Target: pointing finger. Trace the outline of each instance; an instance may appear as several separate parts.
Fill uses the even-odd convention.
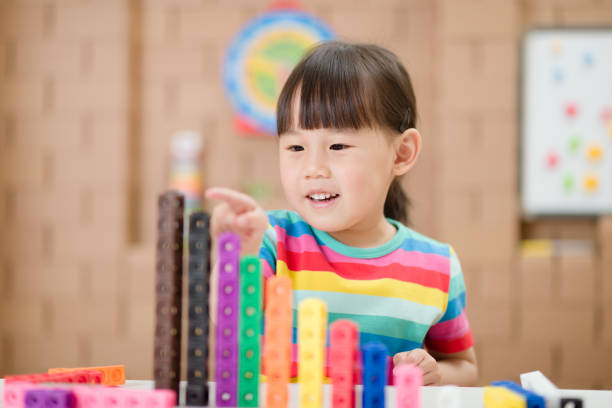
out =
[[[218,187],[216,188],[208,188],[205,193],[206,198],[216,200],[222,201],[228,204],[232,211],[240,213],[257,208],[257,203],[248,195],[231,189]]]

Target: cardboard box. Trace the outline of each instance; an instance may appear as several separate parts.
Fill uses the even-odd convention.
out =
[[[80,48],[78,42],[26,41],[17,43],[15,55],[14,75],[25,78],[40,78],[51,77],[59,79],[71,79],[79,77],[80,73]]]
[[[446,38],[464,39],[485,38],[489,39],[508,38],[514,38],[518,29],[519,17],[519,2],[499,0],[494,1],[480,0],[472,0],[459,3],[452,0],[444,0],[438,5],[440,16],[441,33]]]
[[[144,300],[129,298],[127,304],[128,308],[125,312],[127,316],[127,330],[126,335],[130,338],[142,340],[144,342],[153,341],[155,330],[155,301],[153,297],[149,300]],[[187,320],[183,323],[187,324]]]
[[[90,356],[92,364],[106,365],[119,364],[124,364],[126,367],[126,378],[130,379],[153,380],[153,335],[146,338],[122,338],[106,334],[105,335],[91,336],[88,340],[91,348],[91,352]]]
[[[80,146],[81,129],[80,122],[85,115],[76,118],[73,116],[59,116],[47,117],[32,113],[16,113],[4,117],[4,127],[10,134],[12,155],[17,154],[27,160],[28,155],[34,154],[39,151],[61,151],[65,149],[73,149]],[[32,162],[36,159],[32,156],[30,162]],[[8,156],[9,151],[4,151]],[[61,143],[57,142],[61,139]]]
[[[515,127],[509,114],[496,114],[494,120],[478,115],[473,115],[468,118],[459,118],[451,116],[442,120],[439,125],[440,129],[437,143],[440,181],[443,185],[451,188],[475,190],[484,190],[506,188],[510,191],[515,191],[517,174],[516,167],[516,138],[513,132]]]
[[[582,25],[584,26],[589,25],[596,26],[609,24],[612,19],[612,12],[610,9],[610,5],[605,3],[598,3],[591,6],[585,5],[571,7],[571,6],[559,8],[557,12],[562,23],[570,23],[573,25]]]
[[[5,299],[0,300],[0,332],[10,333],[12,335],[41,335],[47,327],[47,323],[44,321],[47,316],[45,309],[48,302],[40,299],[25,298]],[[20,360],[14,359],[18,362]]]
[[[123,269],[122,280],[127,287],[127,290],[131,300],[140,301],[147,303],[153,303],[155,294],[156,266],[156,260],[155,243],[152,242],[129,250],[126,255],[126,263]]]
[[[77,264],[70,262],[55,260],[44,265],[38,269],[30,272],[39,281],[40,291],[40,296],[48,299],[61,298],[74,298],[78,297],[83,283],[81,274]],[[86,299],[84,296],[82,299]]]
[[[110,296],[123,293],[129,293],[130,283],[126,280],[127,269],[124,259],[122,255],[114,259],[105,257],[102,259],[97,253],[92,255],[79,257],[77,266],[78,265],[81,283],[79,295],[83,298],[98,301],[96,300],[106,299]],[[144,287],[148,287],[148,281],[142,281],[138,283]]]
[[[21,114],[43,114],[45,107],[44,101],[45,95],[45,85],[46,79],[30,79],[20,78],[5,82],[0,84],[0,93],[3,97],[0,101],[0,108],[2,111],[17,112]]]
[[[195,8],[164,8],[166,30],[165,34],[166,40],[175,40],[182,43],[196,43],[207,42],[228,44],[246,24],[265,10],[261,3],[253,3],[249,5],[243,5],[239,8],[227,5],[204,6]]]
[[[609,368],[612,364],[612,344],[608,343],[607,344],[595,345],[587,343],[578,343],[576,344],[564,344],[561,349],[562,350],[561,369],[561,378],[567,380],[578,380],[582,381],[574,386],[589,382],[593,385],[610,377],[610,372]]]
[[[130,63],[129,59],[134,58],[133,54],[129,48],[129,42],[124,39],[117,39],[109,38],[105,36],[99,40],[88,42],[81,44],[80,51],[81,58],[83,62],[81,66],[82,75],[86,78],[94,78],[103,81],[109,80],[123,82],[129,73]]]
[[[513,265],[510,265],[503,262],[482,262],[477,267],[476,275],[472,277],[470,269],[474,263],[463,263],[462,266],[466,283],[467,291],[467,299],[470,309],[482,307],[488,307],[491,305],[510,308],[516,303],[515,297],[518,292],[518,273]]]
[[[518,232],[515,196],[508,191],[490,191],[466,192],[442,191],[437,194],[441,204],[437,206],[439,221],[436,239],[451,243],[461,259],[469,258],[490,262],[512,262],[516,249]]]
[[[12,337],[9,332],[0,331],[0,377],[4,377],[11,374],[15,371],[14,364],[14,342]]]
[[[44,337],[37,333],[29,334],[14,334],[13,339],[14,357],[15,365],[13,374],[44,373],[51,367],[78,367],[80,363],[81,346],[77,336],[72,333],[61,333],[51,336],[45,335]]]
[[[31,3],[25,4],[22,2],[15,2],[8,4],[3,4],[2,17],[1,23],[2,29],[1,34],[6,37],[19,38],[23,40],[36,41],[40,41],[44,39],[48,33],[45,23],[45,15],[49,13],[49,7]]]
[[[213,43],[202,46],[197,43],[179,43],[171,47],[166,44],[162,45],[154,45],[147,47],[147,51],[142,54],[142,62],[143,74],[148,81],[162,80],[164,78],[179,78],[185,81],[199,81],[209,82],[206,80],[218,80],[219,76],[219,67],[221,66],[223,58],[220,46]],[[215,75],[210,75],[214,72]]]
[[[340,33],[347,38],[351,38],[363,42],[372,42],[382,44],[388,43],[395,39],[395,32],[394,28],[397,24],[393,18],[395,10],[388,7],[373,6],[364,4],[359,7],[348,7],[344,8],[336,7],[331,10],[328,23],[336,32]],[[364,30],[363,27],[368,27],[368,30]]]
[[[110,1],[111,2],[74,3],[62,6],[61,2],[55,9],[55,16],[54,32],[57,38],[65,40],[68,39],[81,38],[112,40],[117,43],[123,42],[127,39],[129,19],[128,8],[125,3]]]
[[[595,328],[595,314],[592,306],[573,305],[571,306],[554,304],[549,306],[520,305],[520,326],[519,333],[521,341],[528,342],[533,342],[538,341],[559,344],[590,343],[594,342]]]
[[[578,305],[592,306],[594,301],[596,279],[595,279],[597,267],[595,256],[560,256],[557,263],[558,269],[553,271],[553,279],[558,280],[558,291],[555,295],[555,304]]]
[[[509,342],[517,337],[514,313],[511,307],[507,306],[490,305],[485,303],[476,305],[468,305],[466,310],[470,323],[474,339],[478,342]]]
[[[519,289],[517,294],[520,298],[520,303],[526,307],[532,306],[536,307],[540,305],[545,305],[548,307],[553,304],[553,289],[554,285],[553,262],[553,257],[518,257]]]
[[[602,274],[612,274],[612,216],[599,216],[597,223],[597,236],[601,265]]]
[[[129,86],[127,74],[123,80],[116,79],[108,79],[101,81],[95,78],[89,78],[85,80],[70,80],[59,81],[55,84],[52,108],[54,112],[58,112],[62,114],[78,114],[85,110],[114,114],[128,111],[128,92]]]
[[[10,256],[18,264],[21,259],[30,259],[43,260],[48,259],[52,250],[51,244],[52,236],[52,231],[49,227],[48,223],[43,222],[39,219],[35,219],[36,222],[26,225],[17,225],[11,224],[5,225],[3,232],[0,236],[0,259],[5,259]]]
[[[103,336],[116,336],[120,333],[118,324],[120,317],[125,311],[120,308],[117,294],[110,294],[106,299],[99,299],[93,300],[78,298],[54,298],[51,305],[51,312],[52,320],[50,323],[52,335],[65,334]]]
[[[553,361],[553,353],[550,344],[543,342],[499,342],[488,341],[477,344],[479,357],[478,361],[479,373],[479,385],[485,386],[494,381],[507,380],[515,381],[520,384],[519,377],[521,373],[538,370],[542,372],[548,377],[552,375],[555,364]]]
[[[169,112],[179,112],[184,115],[203,115],[201,114],[212,115],[218,113],[221,107],[225,106],[227,110],[231,106],[225,90],[221,81],[209,83],[203,83],[200,79],[193,82],[182,80],[173,85],[177,87],[172,89],[166,96],[166,105],[165,110]]]
[[[528,26],[553,26],[557,23],[556,8],[554,5],[556,0],[528,0],[523,3],[522,11],[524,12],[523,17]]]

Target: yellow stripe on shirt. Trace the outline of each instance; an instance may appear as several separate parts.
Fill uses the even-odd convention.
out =
[[[386,278],[373,280],[359,280],[345,279],[332,272],[303,270],[299,271],[289,270],[286,263],[281,260],[277,260],[276,271],[277,275],[291,278],[294,290],[302,290],[336,292],[375,296],[390,297],[402,299],[444,309],[447,302],[447,294],[438,289],[425,287],[418,284]]]

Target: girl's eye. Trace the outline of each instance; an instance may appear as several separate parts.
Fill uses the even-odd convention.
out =
[[[298,145],[292,145],[288,147],[287,150],[295,152],[302,151],[304,150],[302,146]]]
[[[332,144],[330,147],[331,150],[342,150],[347,148],[350,146],[343,144]]]

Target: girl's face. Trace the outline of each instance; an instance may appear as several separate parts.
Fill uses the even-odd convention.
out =
[[[307,130],[295,127],[279,137],[280,169],[281,179],[287,199],[297,212],[314,228],[331,233],[336,232],[365,232],[385,222],[383,212],[387,190],[394,176],[393,169],[395,150],[391,138],[380,130],[365,128],[358,130],[321,129]]]

